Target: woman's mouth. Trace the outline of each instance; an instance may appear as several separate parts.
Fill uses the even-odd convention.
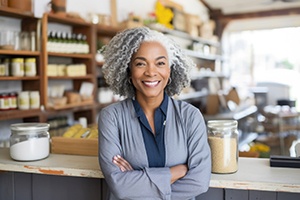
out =
[[[143,84],[149,87],[153,87],[158,85],[160,81],[143,81]]]

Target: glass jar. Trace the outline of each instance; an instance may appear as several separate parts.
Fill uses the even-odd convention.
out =
[[[48,132],[49,128],[49,124],[45,123],[17,123],[10,126],[11,131],[10,142],[10,155],[12,159],[20,161],[31,161],[43,159],[49,156],[50,150],[50,136]]]
[[[238,122],[235,120],[211,120],[207,122],[208,134],[208,140],[210,147],[211,151],[212,167],[212,173],[224,174],[237,172],[238,168],[238,132],[237,128]]]

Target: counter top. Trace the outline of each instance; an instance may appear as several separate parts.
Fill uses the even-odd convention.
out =
[[[245,158],[241,157],[239,160],[239,168],[237,172],[232,174],[212,174],[210,185],[210,187],[219,188],[241,189],[250,190],[286,192],[300,193],[300,168],[286,168],[270,167],[269,163],[269,159],[255,158]],[[44,174],[51,175],[72,176],[94,178],[104,178],[99,166],[97,157],[93,156],[79,156],[73,155],[51,154],[45,159],[32,162],[20,162],[12,160],[9,155],[9,149],[3,148],[0,151],[0,170],[18,172]]]

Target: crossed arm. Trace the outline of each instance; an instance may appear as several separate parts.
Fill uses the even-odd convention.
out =
[[[185,176],[188,170],[188,169],[187,165],[183,164],[179,164],[181,165],[175,165],[177,166],[170,167],[171,178],[170,183],[172,184],[179,179]],[[128,162],[123,158],[119,155],[115,155],[117,156],[114,156],[112,162],[118,166],[122,172],[129,171],[133,170],[133,169],[129,162]]]

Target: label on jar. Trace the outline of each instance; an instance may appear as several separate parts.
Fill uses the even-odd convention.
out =
[[[24,110],[29,109],[30,107],[29,92],[21,92],[19,95],[18,99],[18,103],[19,109]]]
[[[29,58],[25,59],[25,75],[28,76],[35,76],[36,74],[36,59],[34,58]]]
[[[15,76],[24,76],[24,59],[22,58],[16,58],[12,59],[12,64],[11,62],[12,70],[12,75]]]

